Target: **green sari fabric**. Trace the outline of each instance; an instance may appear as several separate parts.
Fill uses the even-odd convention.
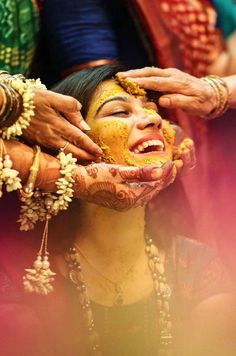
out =
[[[223,32],[225,38],[229,37],[236,29],[236,2],[233,0],[214,0],[213,2],[216,8],[218,16],[217,20],[219,26]]]
[[[30,68],[34,54],[37,42],[39,29],[39,16],[36,3],[32,0],[0,0],[0,69],[8,71],[11,74],[15,74],[20,73],[26,76],[29,75]]]

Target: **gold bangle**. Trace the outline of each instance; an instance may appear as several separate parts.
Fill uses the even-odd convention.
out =
[[[216,95],[217,103],[216,101],[216,106],[210,113],[205,116],[204,117],[204,118],[209,119],[214,119],[218,117],[223,115],[224,113],[228,108],[229,98],[230,96],[229,89],[226,82],[221,78],[217,76],[216,76],[211,75],[206,77],[200,78],[204,81],[211,85]]]
[[[213,119],[218,116],[219,109],[220,105],[220,95],[219,90],[215,83],[209,77],[206,77],[202,78],[202,80],[208,83],[213,89],[215,93],[216,97],[216,105],[214,109],[211,112],[204,116],[205,119]]]
[[[228,109],[229,105],[230,93],[229,88],[227,84],[221,77],[213,75],[208,76],[213,80],[218,87],[221,94],[221,100],[222,98],[221,106],[222,104],[221,111],[220,115],[221,115]]]
[[[0,137],[0,158],[3,158],[3,156],[5,152],[5,147],[4,142]]]
[[[30,198],[33,194],[37,177],[37,176],[39,169],[40,159],[41,149],[37,144],[34,148],[35,153],[32,166],[30,168],[30,173],[27,181],[20,191],[20,200],[24,202],[26,198]]]

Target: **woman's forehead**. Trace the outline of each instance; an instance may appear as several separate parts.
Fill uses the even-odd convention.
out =
[[[96,90],[94,94],[92,99],[90,109],[91,107],[93,112],[96,112],[99,107],[108,100],[114,97],[119,96],[130,98],[130,99],[134,97],[134,96],[126,92],[124,88],[114,79],[110,79],[101,83]],[[140,97],[145,101],[146,101],[146,97]]]
[[[98,98],[101,103],[108,99],[108,98],[123,94],[129,96],[129,95],[115,79],[110,79],[101,83],[96,90],[94,97],[95,100],[98,100]]]

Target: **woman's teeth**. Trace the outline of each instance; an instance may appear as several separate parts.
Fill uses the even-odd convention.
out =
[[[157,139],[155,140],[149,140],[144,142],[137,147],[134,151],[134,153],[138,154],[140,153],[144,153],[154,151],[163,151],[164,149],[164,144],[161,140]],[[150,147],[152,147],[152,150],[148,149],[148,150],[146,149]]]

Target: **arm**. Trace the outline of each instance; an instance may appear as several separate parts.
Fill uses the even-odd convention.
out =
[[[159,99],[159,104],[163,107],[170,109],[180,108],[190,114],[205,116],[211,112],[216,106],[216,94],[210,84],[200,79],[174,68],[164,69],[149,67],[147,67],[142,69],[132,70],[118,74],[133,81],[142,87],[146,89],[162,92],[165,92]],[[221,78],[228,84],[230,94],[228,103],[230,108],[236,108],[236,75]]]
[[[183,323],[179,333],[180,339],[177,339],[179,352],[177,356],[218,356],[222,355],[233,356],[235,353],[236,340],[234,336],[236,328],[236,299],[234,286],[227,269],[215,250],[205,245],[198,242],[183,238],[177,238],[176,243],[176,253],[178,281],[176,290],[179,297],[179,303],[183,317]]]
[[[180,149],[177,149],[175,162],[171,161],[160,167],[148,166],[142,168],[121,166],[102,163],[88,165],[86,167],[77,165],[74,174],[74,196],[81,199],[111,207],[120,210],[124,210],[145,202],[174,181],[176,174],[176,170],[179,172],[187,170],[187,166],[191,169],[195,162],[194,147],[192,143],[184,140],[180,145]],[[10,156],[13,163],[13,168],[17,170],[23,183],[27,180],[34,157],[33,149],[17,141],[4,141],[5,149]],[[46,192],[55,192],[57,189],[55,184],[57,179],[60,178],[60,165],[58,159],[45,153],[41,153],[39,170],[35,186]],[[104,192],[106,197],[104,199]]]
[[[226,49],[222,52],[220,54],[217,58],[210,66],[207,72],[208,76],[210,74],[222,76],[228,76],[233,75],[236,71],[236,31],[234,31],[230,36],[230,37],[225,40],[226,44]]]
[[[232,108],[236,108],[236,75],[230,75],[232,76],[224,77],[223,78],[227,84],[229,88],[231,95],[230,93],[229,103],[229,107]]]
[[[219,294],[211,297],[203,301],[195,307],[190,316],[186,326],[185,324],[183,345],[185,345],[184,349],[181,354],[183,356],[212,356],[210,355],[219,356],[225,355],[230,356],[235,356],[236,344],[235,334],[236,326],[236,309],[235,296],[226,292],[225,294]]]
[[[19,77],[17,78],[6,73],[0,73],[1,90],[0,91],[0,109],[1,114],[0,121],[0,128],[4,131],[8,127],[14,131],[12,128],[16,122],[23,132],[24,139],[40,145],[58,150],[67,144],[67,152],[71,152],[78,159],[91,161],[99,158],[102,154],[101,149],[83,132],[90,129],[80,114],[81,104],[75,99],[69,96],[64,95],[41,89],[33,89],[30,85],[34,85]],[[24,107],[24,114],[31,115],[27,120],[27,125],[23,126],[19,123],[21,119],[20,116],[23,112],[22,107]],[[27,112],[26,106],[21,104],[28,97],[28,106],[30,102],[30,108]],[[13,89],[16,82],[21,85],[21,92],[19,89]],[[9,138],[8,133],[5,137]],[[17,135],[21,134],[22,132],[17,133]]]
[[[236,299],[235,290],[228,271],[225,267],[220,258],[216,255],[214,251],[203,246],[198,258],[202,261],[198,264],[198,273],[196,277],[193,293],[195,301],[188,322],[187,329],[191,331],[189,337],[189,344],[190,350],[195,351],[192,356],[198,356],[203,354],[207,356],[213,355],[218,356],[223,355],[232,356],[235,354],[236,346],[235,332],[236,328]],[[195,261],[196,264],[199,262]]]

